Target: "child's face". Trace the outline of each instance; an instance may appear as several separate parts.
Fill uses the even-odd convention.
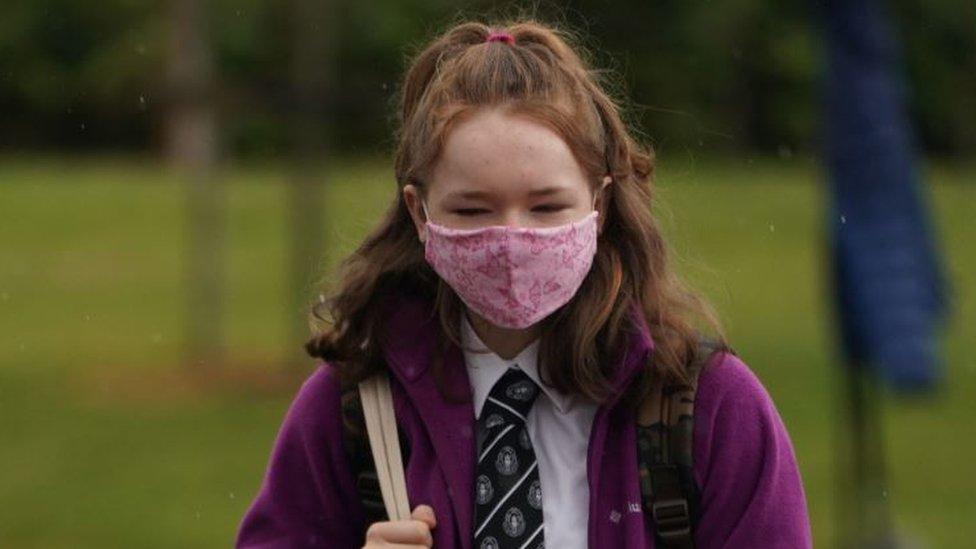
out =
[[[452,228],[478,228],[491,225],[506,225],[514,227],[544,227],[561,225],[581,219],[594,209],[594,201],[591,186],[568,146],[558,134],[542,124],[526,118],[505,114],[497,109],[485,109],[455,126],[447,137],[440,157],[428,182],[426,204],[431,221]],[[418,189],[413,185],[405,185],[403,192],[421,240],[425,240],[424,214]],[[596,208],[601,211],[601,203],[597,199]]]

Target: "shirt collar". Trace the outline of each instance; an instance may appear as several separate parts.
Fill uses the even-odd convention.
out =
[[[567,413],[572,407],[574,397],[570,394],[563,394],[541,382],[538,370],[538,351],[540,340],[537,338],[512,359],[504,359],[489,349],[480,338],[471,325],[466,313],[461,313],[462,321],[461,333],[465,360],[471,384],[475,407],[475,417],[479,417],[490,390],[505,372],[507,368],[516,366],[528,375],[554,404],[560,413]]]

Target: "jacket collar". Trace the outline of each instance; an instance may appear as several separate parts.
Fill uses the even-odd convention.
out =
[[[391,295],[384,303],[382,314],[388,319],[383,351],[390,370],[403,386],[406,394],[422,419],[437,455],[457,517],[458,533],[463,549],[470,549],[473,517],[472,501],[476,438],[471,386],[462,349],[456,345],[450,344],[444,358],[444,388],[449,394],[461,397],[459,402],[446,401],[441,395],[433,376],[427,374],[439,337],[440,326],[433,300],[406,294]],[[612,396],[599,408],[604,411],[615,406],[625,388],[640,370],[653,346],[649,330],[643,315],[636,306],[629,311],[633,323],[629,326],[626,348],[611,373]],[[606,426],[593,425],[599,430]],[[608,414],[602,414],[604,423]]]

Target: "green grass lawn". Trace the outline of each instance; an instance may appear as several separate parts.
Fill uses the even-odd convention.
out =
[[[230,545],[238,522],[258,486],[281,417],[304,372],[298,372],[282,390],[257,390],[253,374],[280,370],[287,343],[286,172],[266,165],[227,169],[225,332],[231,372],[202,385],[186,375],[181,360],[183,193],[177,179],[153,163],[127,159],[76,160],[0,157],[0,480],[0,547],[214,547]],[[818,546],[829,546],[833,530],[835,429],[838,381],[831,312],[825,300],[822,224],[823,195],[818,167],[805,160],[753,159],[701,161],[675,157],[661,162],[658,212],[671,238],[680,270],[716,304],[736,350],[764,381],[790,431],[801,466]],[[955,289],[956,313],[947,335],[948,386],[930,402],[887,401],[884,418],[892,479],[886,493],[904,530],[936,547],[971,547],[976,513],[972,395],[976,393],[976,358],[964,351],[976,343],[976,245],[976,166],[928,168],[938,226]],[[327,256],[321,276],[358,242],[394,195],[393,169],[378,161],[345,161],[326,174]]]

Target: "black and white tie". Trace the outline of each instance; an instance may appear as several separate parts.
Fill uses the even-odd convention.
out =
[[[475,484],[475,515],[474,548],[479,549],[500,549],[504,548],[539,549],[544,547],[542,496],[536,457],[526,426],[526,417],[539,392],[538,386],[525,372],[516,367],[510,367],[490,391],[478,421],[485,434],[483,443],[478,451]]]

